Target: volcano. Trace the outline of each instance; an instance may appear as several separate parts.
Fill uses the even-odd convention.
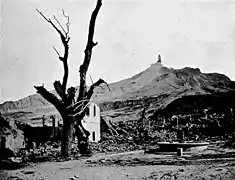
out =
[[[158,61],[145,70],[129,78],[113,83],[109,84],[111,91],[106,87],[102,86],[96,89],[92,100],[99,105],[102,111],[102,116],[109,118],[116,121],[123,120],[136,120],[139,113],[143,108],[144,105],[146,108],[149,117],[159,110],[168,107],[172,103],[179,99],[190,97],[207,96],[223,93],[232,93],[235,89],[235,82],[230,80],[227,76],[217,73],[202,73],[200,69],[187,67],[180,69],[175,69],[166,67],[159,61]],[[38,118],[44,115],[48,116],[54,114],[58,114],[55,108],[38,94],[34,94],[17,101],[9,101],[0,105],[0,110],[5,116],[9,116],[20,121],[30,121]]]

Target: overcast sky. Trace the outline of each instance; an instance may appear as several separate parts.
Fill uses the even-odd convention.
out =
[[[155,62],[158,52],[162,55],[163,63],[166,67],[181,68],[187,66],[200,68],[202,72],[215,72],[224,73],[235,81],[235,2],[231,0],[103,0],[103,5],[98,16],[94,40],[100,42],[94,49],[91,63],[88,73],[95,81],[100,77],[104,79],[108,82],[114,82],[131,76],[145,69]],[[71,24],[70,31],[71,40],[70,45],[69,68],[70,66],[69,82],[69,86],[79,84],[79,78],[78,69],[83,59],[89,21],[91,13],[95,6],[96,0],[1,0],[1,13],[0,30],[1,34],[0,55],[0,102],[8,100],[15,100],[29,95],[35,93],[34,85],[41,85],[43,82],[46,88],[52,89],[52,83],[56,80],[61,80],[63,75],[63,68],[61,63],[58,59],[53,47],[54,45],[62,54],[63,48],[59,37],[51,26],[40,17],[36,11],[36,8],[40,9],[46,16],[50,17],[54,14],[65,24],[61,11],[62,7],[70,17]],[[87,82],[91,83],[89,77]]]

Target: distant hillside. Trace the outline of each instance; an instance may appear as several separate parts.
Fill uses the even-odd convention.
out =
[[[107,118],[111,118],[117,120],[135,120],[139,111],[141,110],[144,104],[148,107],[147,111],[150,115],[160,108],[161,108],[178,98],[190,95],[208,95],[221,92],[229,92],[235,89],[235,82],[231,81],[228,77],[222,74],[214,73],[208,73],[210,74],[202,73],[197,67],[196,69],[188,67],[181,69],[175,69],[164,67],[159,61],[158,63],[153,64],[147,69],[132,77],[118,82],[109,84],[111,91],[111,93],[105,85],[96,89],[93,98],[101,107],[103,116]],[[0,105],[0,110],[6,115],[17,119],[26,121],[36,117],[42,116],[43,114],[48,115],[57,113],[54,107],[51,105],[38,94],[34,94],[20,100],[12,102],[6,102]]]

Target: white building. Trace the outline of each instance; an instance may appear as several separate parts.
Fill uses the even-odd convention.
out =
[[[90,132],[89,141],[94,142],[96,142],[100,140],[101,138],[101,127],[100,112],[100,108],[93,102],[91,102],[89,107],[87,108],[86,115],[83,120],[82,123],[85,129],[89,131]]]

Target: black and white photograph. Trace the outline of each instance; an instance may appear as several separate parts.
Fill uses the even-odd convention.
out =
[[[0,0],[0,180],[235,180],[235,0]]]

